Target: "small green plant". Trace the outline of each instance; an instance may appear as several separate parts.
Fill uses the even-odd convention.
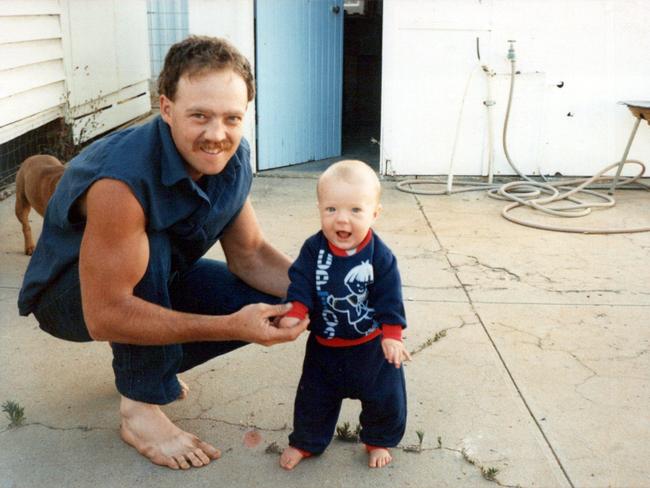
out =
[[[422,453],[422,448],[423,440],[425,435],[424,431],[420,430],[417,430],[416,433],[419,443],[416,445],[409,445],[404,447],[403,450],[406,452]]]
[[[499,471],[499,469],[492,467],[487,468],[483,467],[481,467],[481,473],[484,478],[489,481],[495,481],[497,475]]]
[[[359,435],[361,428],[358,424],[354,432],[351,430],[349,422],[345,422],[341,425],[336,427],[336,434],[339,440],[346,442],[359,442]]]
[[[282,450],[278,444],[276,443],[278,442],[273,441],[266,447],[265,452],[268,454],[281,454]]]
[[[19,403],[10,400],[3,403],[2,407],[2,411],[6,413],[10,421],[10,427],[17,427],[23,424],[25,420],[24,412],[24,408],[19,405]]]
[[[418,430],[416,432],[419,442],[419,445],[420,449],[422,448],[423,440],[425,434],[424,431]]]
[[[461,449],[461,453],[466,462],[472,465],[476,465],[480,470],[481,474],[483,478],[489,481],[497,481],[496,476],[500,469],[493,467],[485,467],[481,465],[477,464],[476,460],[469,455],[465,449]]]

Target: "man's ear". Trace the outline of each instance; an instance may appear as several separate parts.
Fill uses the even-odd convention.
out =
[[[159,110],[162,118],[168,125],[171,124],[171,115],[172,101],[164,95],[160,95],[159,100]]]

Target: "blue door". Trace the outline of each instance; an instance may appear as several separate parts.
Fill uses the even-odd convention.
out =
[[[256,0],[256,45],[258,169],[263,170],[341,155],[342,73],[343,49],[343,0]]]

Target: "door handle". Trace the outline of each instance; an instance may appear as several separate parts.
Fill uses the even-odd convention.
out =
[[[339,14],[340,12],[340,6],[338,5],[333,5],[331,9],[334,14]]]

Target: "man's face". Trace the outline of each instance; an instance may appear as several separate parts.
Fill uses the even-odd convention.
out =
[[[160,110],[163,120],[169,125],[173,139],[178,150],[185,161],[188,173],[193,180],[197,180],[206,174],[211,175],[220,173],[236,151],[240,143],[243,129],[243,121],[248,104],[247,87],[242,77],[229,69],[198,74],[191,77],[184,75],[179,79],[174,101],[161,94],[160,101]]]

